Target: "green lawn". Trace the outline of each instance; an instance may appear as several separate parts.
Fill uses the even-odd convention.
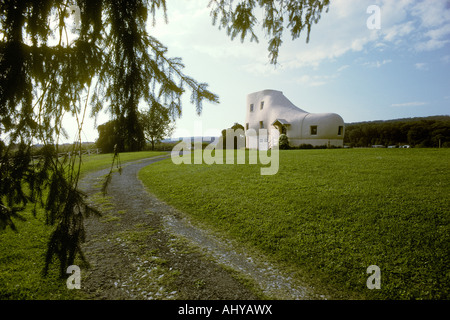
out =
[[[81,175],[82,176],[87,173],[94,171],[112,167],[111,166],[113,154],[99,154],[97,155],[87,156],[83,156],[82,160]],[[143,152],[136,152],[120,153],[119,156],[121,163],[125,163],[130,161],[159,156],[168,154],[166,152],[150,151],[145,151]]]
[[[28,220],[24,222],[15,221],[18,231],[15,232],[8,228],[0,233],[0,300],[5,299],[75,299],[80,298],[79,292],[67,289],[65,279],[59,279],[59,270],[56,264],[50,268],[48,277],[42,277],[41,272],[43,268],[47,243],[53,227],[45,225],[44,213],[40,210],[35,218],[32,214],[31,208],[22,215]],[[81,174],[110,167],[112,159],[112,154],[102,154],[98,155],[83,156]],[[162,152],[137,152],[120,154],[120,159],[122,163],[129,161],[166,154]]]
[[[270,256],[298,270],[299,274],[308,275],[313,284],[325,290],[334,297],[376,299],[448,299],[450,283],[449,255],[450,251],[449,206],[450,182],[449,149],[334,149],[328,150],[298,150],[280,151],[280,168],[276,175],[260,176],[260,165],[239,165],[173,164],[169,158],[140,170],[140,177],[151,192],[188,214],[196,220],[245,244],[261,249]],[[369,290],[365,284],[369,275],[366,271],[369,265],[377,265],[381,271],[381,289]]]

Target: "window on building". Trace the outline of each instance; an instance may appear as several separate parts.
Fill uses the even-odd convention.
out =
[[[317,135],[317,126],[311,126],[310,129],[311,135]]]
[[[263,121],[258,122],[260,123],[260,128],[263,129],[264,127]]]
[[[264,106],[264,102],[263,100],[260,104],[260,110],[262,110]]]
[[[341,136],[343,132],[343,126],[339,126],[338,129],[338,136]]]
[[[250,112],[253,112],[254,106],[253,104],[250,104]]]
[[[250,129],[249,128],[249,123],[246,123],[246,130]]]

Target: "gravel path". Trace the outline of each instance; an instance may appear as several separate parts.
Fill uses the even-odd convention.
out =
[[[231,241],[220,238],[207,230],[196,227],[189,221],[187,216],[159,200],[147,191],[137,176],[140,169],[164,158],[158,157],[131,162],[123,165],[122,173],[114,173],[105,198],[100,192],[101,184],[109,169],[99,171],[88,175],[80,182],[80,186],[89,196],[89,201],[102,211],[102,217],[90,217],[86,222],[86,242],[83,248],[90,267],[82,268],[82,288],[88,299],[147,299],[226,300],[230,299],[247,300],[266,298],[277,299],[312,299],[323,298],[312,293],[312,289],[297,283],[288,275],[283,273],[260,254],[250,254]]]

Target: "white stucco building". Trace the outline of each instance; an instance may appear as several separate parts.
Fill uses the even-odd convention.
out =
[[[268,142],[269,149],[273,140],[270,135],[271,130],[277,130],[280,134],[285,133],[289,139],[290,146],[298,146],[302,144],[310,144],[314,146],[331,146],[342,147],[344,135],[344,121],[340,115],[333,113],[309,113],[297,107],[283,95],[282,91],[270,90],[265,90],[253,93],[247,95],[245,130],[253,129],[257,132],[261,129],[267,129],[269,134],[269,138],[258,137],[258,139],[246,137],[246,147],[251,148],[261,148],[263,142]]]

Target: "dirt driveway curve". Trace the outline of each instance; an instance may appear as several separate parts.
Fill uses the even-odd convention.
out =
[[[102,211],[102,217],[92,217],[86,220],[86,242],[83,246],[84,253],[91,266],[82,268],[82,291],[88,299],[146,299],[227,300],[231,299],[248,300],[265,298],[280,299],[310,299],[323,298],[312,293],[312,289],[297,283],[288,275],[281,272],[261,255],[251,255],[232,242],[214,235],[211,231],[193,226],[185,215],[158,199],[147,191],[137,176],[140,169],[165,158],[165,156],[140,160],[124,164],[121,173],[114,173],[105,198],[100,193],[101,184],[109,169],[103,170],[89,174],[80,182],[80,186],[89,196],[89,201]]]

